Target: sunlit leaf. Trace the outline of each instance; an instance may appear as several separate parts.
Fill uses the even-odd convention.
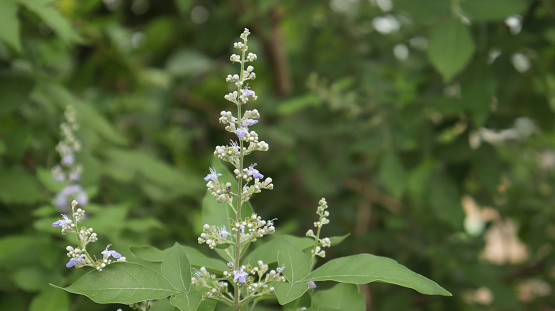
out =
[[[20,25],[18,17],[18,9],[16,0],[5,0],[0,2],[0,38],[9,44],[17,51],[21,51],[20,32]]]

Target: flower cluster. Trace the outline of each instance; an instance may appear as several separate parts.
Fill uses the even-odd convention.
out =
[[[315,235],[312,229],[310,229],[306,232],[306,236],[311,237],[315,240],[315,244],[312,251],[312,260],[315,255],[319,256],[323,258],[325,257],[325,252],[322,248],[331,246],[331,240],[328,238],[320,238],[320,233],[322,226],[329,223],[329,218],[328,220],[329,212],[325,210],[329,207],[324,197],[319,201],[319,205],[316,212],[319,216],[319,220],[315,222],[314,221],[314,225],[317,229],[317,233]]]
[[[229,271],[223,271],[224,278],[227,282],[223,281],[207,271],[205,267],[201,267],[200,270],[193,274],[192,281],[192,286],[202,286],[208,289],[203,295],[203,299],[209,298],[218,300],[218,299],[226,301],[233,298],[232,294],[228,291],[228,284],[231,283],[237,286],[246,286],[247,295],[250,297],[257,297],[272,294],[274,293],[274,287],[268,285],[273,282],[286,282],[285,277],[281,274],[285,268],[285,266],[278,267],[274,270],[270,270],[268,265],[259,260],[256,267],[249,265],[244,265],[236,269],[233,263],[228,263]]]
[[[274,220],[266,221],[254,213],[249,217],[241,218],[241,206],[248,201],[254,193],[260,193],[262,189],[273,189],[272,179],[263,175],[256,167],[256,163],[245,163],[245,157],[255,151],[268,151],[269,147],[267,143],[259,139],[259,135],[251,128],[258,123],[261,116],[257,109],[243,111],[242,106],[258,98],[254,90],[250,89],[247,81],[255,79],[254,67],[248,63],[257,59],[256,53],[248,53],[247,37],[250,33],[247,28],[240,36],[243,42],[236,42],[233,46],[241,52],[230,56],[230,60],[241,65],[240,73],[227,75],[226,81],[232,83],[236,89],[223,97],[236,106],[237,112],[225,111],[220,112],[219,122],[225,126],[225,130],[237,136],[228,145],[216,147],[214,153],[220,160],[231,163],[234,167],[233,171],[236,181],[236,186],[228,181],[220,181],[223,172],[218,173],[215,168],[210,168],[210,172],[204,179],[209,192],[220,203],[224,203],[234,211],[234,216],[229,223],[216,225],[204,224],[202,233],[198,239],[199,244],[206,244],[212,249],[224,249],[226,254],[234,261],[227,264],[230,271],[224,271],[223,280],[212,275],[203,268],[193,275],[192,284],[207,287],[208,291],[203,294],[203,298],[211,298],[234,306],[236,311],[243,305],[261,296],[274,293],[274,288],[268,285],[271,282],[286,282],[285,278],[281,275],[284,266],[268,271],[269,267],[260,260],[257,267],[246,265],[240,265],[242,250],[257,239],[275,232]],[[233,285],[233,293],[228,292],[228,284]]]
[[[76,163],[75,154],[81,150],[81,143],[76,137],[74,133],[78,128],[76,120],[76,114],[72,105],[67,105],[65,113],[65,122],[60,124],[60,129],[62,140],[57,144],[56,149],[60,156],[61,160],[59,164],[56,165],[52,168],[53,180],[64,183],[65,187],[54,197],[54,204],[63,212],[67,212],[67,208],[72,200],[77,200],[83,206],[87,204],[88,200],[87,195],[79,183],[83,169],[81,165]]]
[[[79,221],[83,220],[85,216],[85,211],[79,207],[76,211],[75,209],[79,203],[75,200],[71,201],[72,219],[63,213],[62,218],[51,225],[54,227],[61,227],[62,234],[75,233],[78,240],[79,247],[66,246],[66,250],[68,251],[67,255],[70,259],[66,266],[68,268],[74,267],[79,268],[86,266],[92,267],[100,271],[106,266],[113,262],[110,257],[117,259],[117,261],[124,261],[127,259],[121,256],[121,254],[113,250],[109,250],[110,243],[102,253],[103,258],[95,261],[89,254],[86,249],[86,248],[89,243],[98,241],[97,234],[93,232],[92,228],[81,227],[79,230],[78,225]]]
[[[239,219],[231,223],[233,234],[228,232],[225,225],[219,227],[206,224],[203,227],[203,232],[198,239],[198,243],[201,244],[205,243],[212,249],[216,248],[223,249],[237,244],[236,235],[239,231],[239,242],[241,246],[251,242],[253,242],[267,234],[271,234],[275,232],[274,221],[276,219],[266,221],[261,219],[261,217],[253,213],[251,216],[244,219]]]

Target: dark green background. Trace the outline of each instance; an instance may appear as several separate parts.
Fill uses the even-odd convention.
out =
[[[393,0],[393,8],[385,13],[374,1],[352,0],[169,1],[139,0],[0,0],[0,262],[0,310],[116,310],[118,306],[95,306],[86,298],[69,296],[47,284],[68,285],[84,272],[64,268],[66,240],[50,224],[60,216],[50,202],[60,186],[51,182],[50,168],[59,161],[55,150],[65,105],[73,104],[77,110],[83,151],[78,157],[85,171],[82,183],[91,197],[88,224],[99,234],[98,253],[108,243],[133,261],[128,245],[151,244],[164,249],[177,242],[194,246],[201,227],[200,206],[213,149],[232,138],[217,121],[221,110],[234,109],[222,98],[230,89],[224,77],[239,70],[227,60],[244,27],[251,29],[250,49],[259,55],[254,67],[258,78],[250,84],[260,99],[249,107],[261,111],[262,121],[253,127],[270,146],[270,151],[249,158],[265,176],[272,177],[276,188],[253,198],[254,209],[266,219],[276,218],[277,232],[303,234],[313,223],[318,200],[324,195],[328,199],[331,223],[323,232],[328,236],[351,234],[350,239],[328,250],[326,259],[363,252],[389,257],[434,280],[452,293],[453,297],[425,296],[404,288],[381,284],[362,287],[371,310],[555,310],[555,249],[555,197],[553,191],[555,151],[555,3],[551,0]],[[483,254],[488,230],[496,230],[511,220],[517,229],[516,236],[504,230],[499,261],[491,262]],[[462,197],[472,198],[480,208],[491,207],[490,216],[483,218],[484,231],[468,232]],[[389,15],[399,21],[400,29],[387,34],[376,31],[376,18]],[[522,261],[512,262],[509,253],[517,237],[528,252]],[[489,288],[493,298],[488,306],[473,301],[478,288]],[[512,14],[521,16],[522,31],[512,31],[503,21]],[[401,43],[410,51],[406,60],[397,59],[392,50]],[[529,61],[528,67],[514,67],[515,55]]]

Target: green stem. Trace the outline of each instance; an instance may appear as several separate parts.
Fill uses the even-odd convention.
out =
[[[314,260],[316,255],[316,249],[318,245],[319,241],[319,237],[321,229],[321,225],[319,228],[318,226],[317,233],[315,238],[315,242],[313,247],[311,259],[310,264],[310,270],[312,270],[314,264]],[[320,222],[322,217],[320,215],[320,220],[319,220]]]
[[[242,177],[244,164],[244,158],[243,141],[240,137],[239,140],[240,155],[239,172],[237,197],[236,222],[241,218],[242,196],[243,181]],[[235,256],[234,269],[236,270],[240,268],[241,240],[241,231],[239,227],[236,233]],[[240,302],[240,283],[234,283],[234,311],[240,311],[241,307]],[[239,123],[238,126],[240,126],[242,122],[242,111],[241,107],[242,103],[238,99],[237,104],[237,119]],[[245,60],[245,50],[242,50],[241,63],[240,77],[240,81],[243,81],[244,66]],[[241,84],[238,87],[238,97],[241,93]],[[246,45],[246,39],[245,42]]]

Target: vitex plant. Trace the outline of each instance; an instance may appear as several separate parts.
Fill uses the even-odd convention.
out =
[[[255,91],[250,89],[247,81],[255,79],[254,67],[249,64],[257,59],[256,54],[248,52],[249,29],[245,29],[239,37],[243,40],[233,45],[240,53],[231,55],[230,60],[240,65],[240,73],[227,76],[226,81],[234,84],[236,90],[223,97],[235,106],[236,111],[222,111],[219,120],[228,132],[234,133],[237,138],[227,145],[216,147],[214,160],[205,179],[208,190],[203,202],[203,219],[206,223],[198,240],[216,253],[219,258],[207,257],[195,248],[178,244],[164,251],[151,247],[130,247],[137,257],[149,262],[149,266],[125,261],[118,252],[109,250],[110,244],[102,254],[102,259],[93,259],[86,250],[87,243],[96,241],[96,234],[90,229],[76,227],[83,219],[84,211],[76,208],[78,203],[74,200],[71,205],[72,217],[65,216],[52,225],[62,227],[62,233],[75,233],[79,242],[76,248],[68,246],[69,267],[79,268],[90,265],[94,269],[63,290],[83,295],[100,304],[126,304],[140,310],[149,310],[152,301],[169,299],[168,310],[213,310],[217,304],[227,305],[231,310],[256,310],[259,302],[265,300],[276,301],[287,310],[365,310],[365,300],[356,285],[374,282],[384,282],[411,288],[423,294],[451,296],[451,294],[433,281],[410,270],[392,259],[366,254],[359,254],[330,260],[321,266],[317,266],[317,258],[326,256],[325,249],[341,242],[345,237],[323,237],[324,225],[328,224],[331,216],[325,199],[319,200],[313,229],[307,231],[306,237],[282,235],[264,244],[255,243],[260,239],[275,232],[275,220],[263,220],[248,202],[253,195],[273,188],[272,179],[263,175],[256,163],[246,162],[246,156],[256,151],[268,151],[269,147],[252,128],[259,120],[260,114],[256,109],[244,110],[251,101],[258,100]],[[318,282],[331,281],[340,283],[328,289],[318,291]],[[231,174],[222,162],[228,162],[234,167]]]

